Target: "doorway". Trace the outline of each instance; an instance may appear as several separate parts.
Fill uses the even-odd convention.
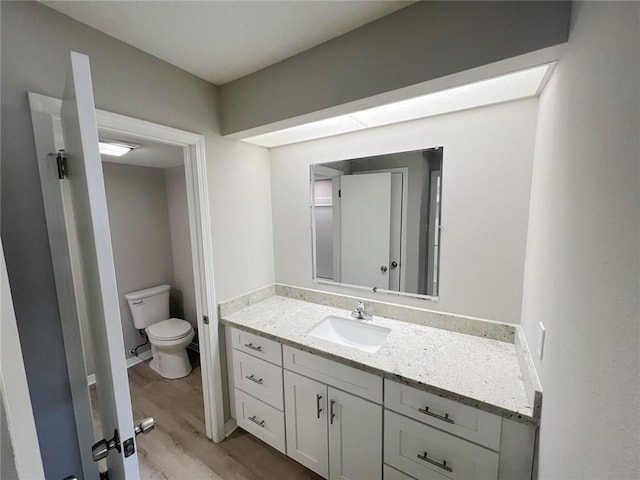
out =
[[[96,114],[99,133],[114,139],[123,137],[140,142],[153,142],[174,147],[181,151],[184,168],[195,299],[196,321],[199,334],[199,355],[202,368],[202,387],[206,436],[216,442],[221,441],[225,434],[220,356],[219,352],[217,312],[214,291],[207,175],[203,136],[100,110]],[[65,196],[64,179],[60,180],[55,154],[64,148],[60,120],[61,100],[31,93],[29,97],[50,243],[67,360],[83,468],[86,477],[95,477],[96,468],[92,458],[90,446],[94,441],[92,416],[87,378],[86,359],[88,353],[83,346],[77,298],[83,295],[74,288],[72,265],[72,254],[68,234],[72,230],[65,209]]]

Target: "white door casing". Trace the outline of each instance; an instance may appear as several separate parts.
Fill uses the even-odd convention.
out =
[[[124,134],[131,137],[182,147],[184,152],[189,220],[189,231],[191,236],[201,358],[206,430],[207,437],[217,442],[223,440],[225,431],[222,395],[222,382],[219,358],[218,325],[213,268],[207,170],[204,139],[201,135],[101,110],[96,110],[97,122],[101,132],[113,135]],[[65,211],[63,204],[69,194],[63,181],[58,180],[55,159],[49,155],[65,145],[59,131],[61,100],[29,92],[36,147],[58,298],[61,311],[63,333],[80,445],[89,444],[81,453],[85,478],[96,478],[92,472],[97,470],[90,454],[90,444],[93,438],[93,428],[91,424],[91,409],[86,381],[86,372],[75,296],[81,296],[74,289],[68,238],[65,224],[71,220]],[[204,323],[205,315],[210,323]]]
[[[391,213],[391,172],[341,176],[341,251],[342,283],[389,290],[389,268]]]
[[[71,62],[61,112],[67,160],[67,172],[77,230],[82,280],[86,297],[89,327],[95,356],[94,361],[99,406],[102,428],[105,438],[109,439],[117,433],[122,445],[131,439],[135,447],[135,435],[126,365],[121,321],[102,167],[98,144],[98,133],[89,60],[86,55],[71,52]],[[107,465],[111,479],[139,479],[138,454],[121,447],[121,452],[111,451],[107,458]]]
[[[403,229],[403,186],[404,182],[403,178],[405,174],[401,172],[391,172],[391,190],[390,207],[391,211],[390,222],[390,248],[389,271],[389,290],[396,291],[400,291],[404,284],[400,279],[404,279],[404,261],[401,256],[406,246],[404,243],[405,237],[402,233]],[[396,266],[394,267],[394,261]]]

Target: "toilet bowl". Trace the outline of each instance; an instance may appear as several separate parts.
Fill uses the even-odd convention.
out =
[[[195,335],[194,329],[189,322],[176,318],[169,318],[169,285],[162,285],[125,294],[132,313],[134,324],[137,329],[144,330],[151,344],[152,356],[150,367],[164,378],[171,379],[181,378],[188,375],[192,369],[186,350]]]
[[[146,328],[146,333],[151,344],[152,354],[153,357],[150,363],[150,367],[159,374],[165,378],[172,379],[181,378],[188,375],[191,372],[192,368],[187,355],[186,348],[191,342],[195,334],[191,324],[181,319],[171,318],[150,326]]]

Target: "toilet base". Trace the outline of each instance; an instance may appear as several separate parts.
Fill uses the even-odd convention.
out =
[[[190,374],[192,370],[192,367],[187,355],[186,348],[176,351],[165,352],[152,345],[152,355],[153,357],[150,363],[150,368],[164,378],[171,379],[176,379],[184,377]]]

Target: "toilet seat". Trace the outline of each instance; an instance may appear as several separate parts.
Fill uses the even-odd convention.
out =
[[[149,338],[151,340],[167,341],[178,340],[188,336],[192,333],[193,329],[190,323],[184,320],[176,318],[170,318],[147,327],[146,331]]]

